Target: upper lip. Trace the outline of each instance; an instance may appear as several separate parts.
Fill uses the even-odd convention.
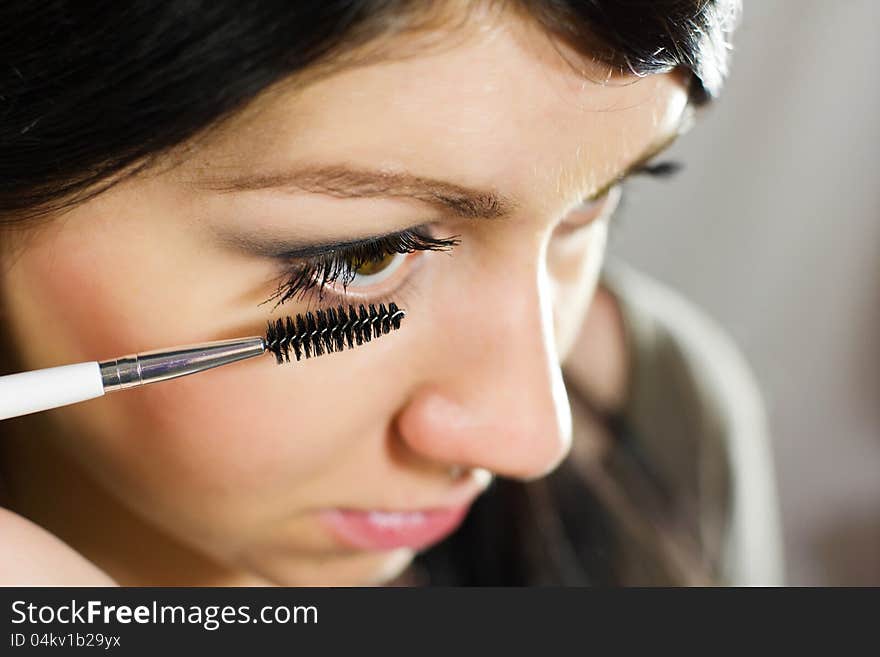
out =
[[[414,506],[409,504],[405,507],[389,506],[375,506],[367,508],[361,507],[344,507],[347,511],[364,512],[377,511],[387,513],[409,513],[452,510],[468,506],[485,490],[489,483],[484,484],[474,479],[455,494],[444,500],[431,502]]]

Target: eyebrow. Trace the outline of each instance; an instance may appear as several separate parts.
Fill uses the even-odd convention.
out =
[[[292,193],[303,192],[323,194],[341,198],[375,198],[384,197],[411,198],[445,210],[459,217],[469,219],[500,219],[510,216],[518,205],[512,199],[495,191],[470,187],[404,172],[392,172],[359,168],[343,164],[323,166],[303,166],[277,173],[249,175],[226,178],[214,178],[198,182],[198,187],[222,193],[238,193],[270,189],[278,189]],[[584,199],[590,201],[600,198],[612,187],[630,176],[660,152],[666,149],[679,135],[675,130],[669,137],[649,146],[623,171]]]
[[[249,175],[222,180],[212,179],[198,186],[223,193],[237,193],[268,189],[279,189],[291,192],[307,192],[323,194],[341,198],[368,198],[387,197],[410,198],[427,203],[448,211],[459,217],[473,219],[497,219],[509,216],[517,206],[512,200],[494,191],[476,189],[404,172],[400,173],[356,168],[346,165],[306,166],[279,173],[259,175]]]

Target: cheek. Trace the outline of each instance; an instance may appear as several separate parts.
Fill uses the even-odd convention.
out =
[[[352,357],[339,360],[330,357],[277,367],[269,355],[193,376],[117,393],[50,412],[67,438],[63,442],[95,477],[131,505],[155,517],[198,518],[215,513],[214,522],[231,523],[243,517],[294,510],[319,486],[310,484],[329,474],[378,413],[347,373]],[[137,351],[239,335],[259,335],[265,319],[254,320],[255,312],[228,311],[218,297],[231,294],[219,283],[211,290],[177,282],[187,272],[172,262],[145,261],[117,248],[128,241],[93,226],[86,244],[73,232],[65,232],[30,248],[4,281],[10,304],[16,344],[27,369],[119,356]],[[222,336],[211,329],[218,321],[245,327]],[[339,413],[340,398],[346,399],[346,413]]]
[[[116,297],[117,289],[116,278],[107,275],[100,259],[88,251],[79,252],[76,244],[60,243],[61,252],[55,248],[43,247],[30,251],[9,273],[5,280],[7,289],[5,295],[18,349],[28,369],[84,360],[95,360],[112,355],[114,350],[126,346],[129,320],[120,327],[120,308],[126,308]]]
[[[75,209],[65,218],[38,232],[2,279],[12,304],[10,316],[18,326],[16,343],[32,368],[86,360],[100,360],[142,351],[235,336],[239,328],[250,326],[245,335],[252,333],[255,320],[258,334],[265,319],[256,314],[257,303],[243,293],[257,282],[264,283],[267,270],[262,264],[246,263],[206,248],[204,233],[192,229],[191,210],[174,196],[150,194],[144,199],[123,189]]]
[[[204,487],[216,486],[220,494],[227,489],[242,494],[274,487],[282,495],[328,468],[339,454],[344,452],[353,432],[348,425],[352,420],[350,413],[334,413],[335,400],[328,400],[320,380],[300,376],[294,365],[276,366],[269,356],[132,391],[127,400],[120,399],[126,392],[118,393],[125,417],[137,417],[151,430],[154,449],[173,470],[185,471]],[[324,363],[324,372],[333,378],[334,366]]]
[[[188,245],[181,243],[164,255],[154,245],[164,239],[158,228],[152,240],[130,234],[125,225],[109,226],[96,219],[77,231],[65,225],[29,248],[13,266],[4,280],[18,349],[30,369],[86,360],[99,360],[172,344],[164,341],[184,338],[190,317],[182,300],[180,278],[187,273],[179,263],[188,261]]]
[[[160,526],[209,540],[240,541],[259,534],[307,508],[321,505],[334,495],[347,494],[357,484],[340,480],[339,473],[348,470],[366,430],[373,426],[380,411],[370,405],[370,396],[338,391],[331,381],[346,381],[345,372],[332,363],[323,363],[323,377],[295,371],[295,365],[277,366],[267,357],[147,387],[114,393],[87,403],[68,407],[61,420],[77,434],[67,442],[77,450],[76,458],[116,496]],[[339,396],[356,400],[339,413]]]
[[[210,496],[218,502],[240,503],[245,499],[270,495],[288,497],[312,478],[328,471],[356,436],[358,405],[346,404],[346,413],[339,413],[338,396],[353,397],[335,389],[331,381],[346,381],[345,372],[328,358],[311,369],[317,374],[302,372],[299,365],[276,365],[269,355],[191,376],[112,394],[95,401],[90,424],[98,430],[93,435],[126,463],[138,468],[140,478],[153,478],[154,488],[172,481],[176,496],[186,489],[196,497]]]
[[[311,506],[321,505],[335,496],[348,494],[357,484],[338,475],[352,470],[353,460],[365,456],[362,443],[366,434],[376,435],[377,424],[386,414],[382,401],[355,389],[344,358],[334,362],[332,356],[314,362],[311,372],[298,371],[299,364],[276,366],[269,356],[200,374],[103,397],[91,414],[90,447],[112,477],[124,477],[127,495],[150,500],[146,514],[163,508],[165,515],[202,525],[231,527],[240,532],[251,526],[257,530]],[[345,400],[345,412],[340,412],[341,400]]]

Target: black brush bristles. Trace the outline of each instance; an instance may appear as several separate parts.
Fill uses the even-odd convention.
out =
[[[376,307],[373,303],[366,307],[361,303],[357,309],[350,305],[346,308],[341,306],[296,315],[295,320],[289,316],[269,321],[265,339],[266,349],[274,354],[278,364],[289,362],[291,349],[296,361],[339,351],[369,342],[399,328],[405,312],[392,302],[387,306],[383,303]]]

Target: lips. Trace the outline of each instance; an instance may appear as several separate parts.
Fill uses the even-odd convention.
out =
[[[454,507],[409,511],[396,511],[332,509],[321,512],[319,516],[322,522],[336,538],[350,547],[365,550],[385,550],[403,547],[419,549],[437,542],[454,531],[464,519],[470,507],[469,503]]]

